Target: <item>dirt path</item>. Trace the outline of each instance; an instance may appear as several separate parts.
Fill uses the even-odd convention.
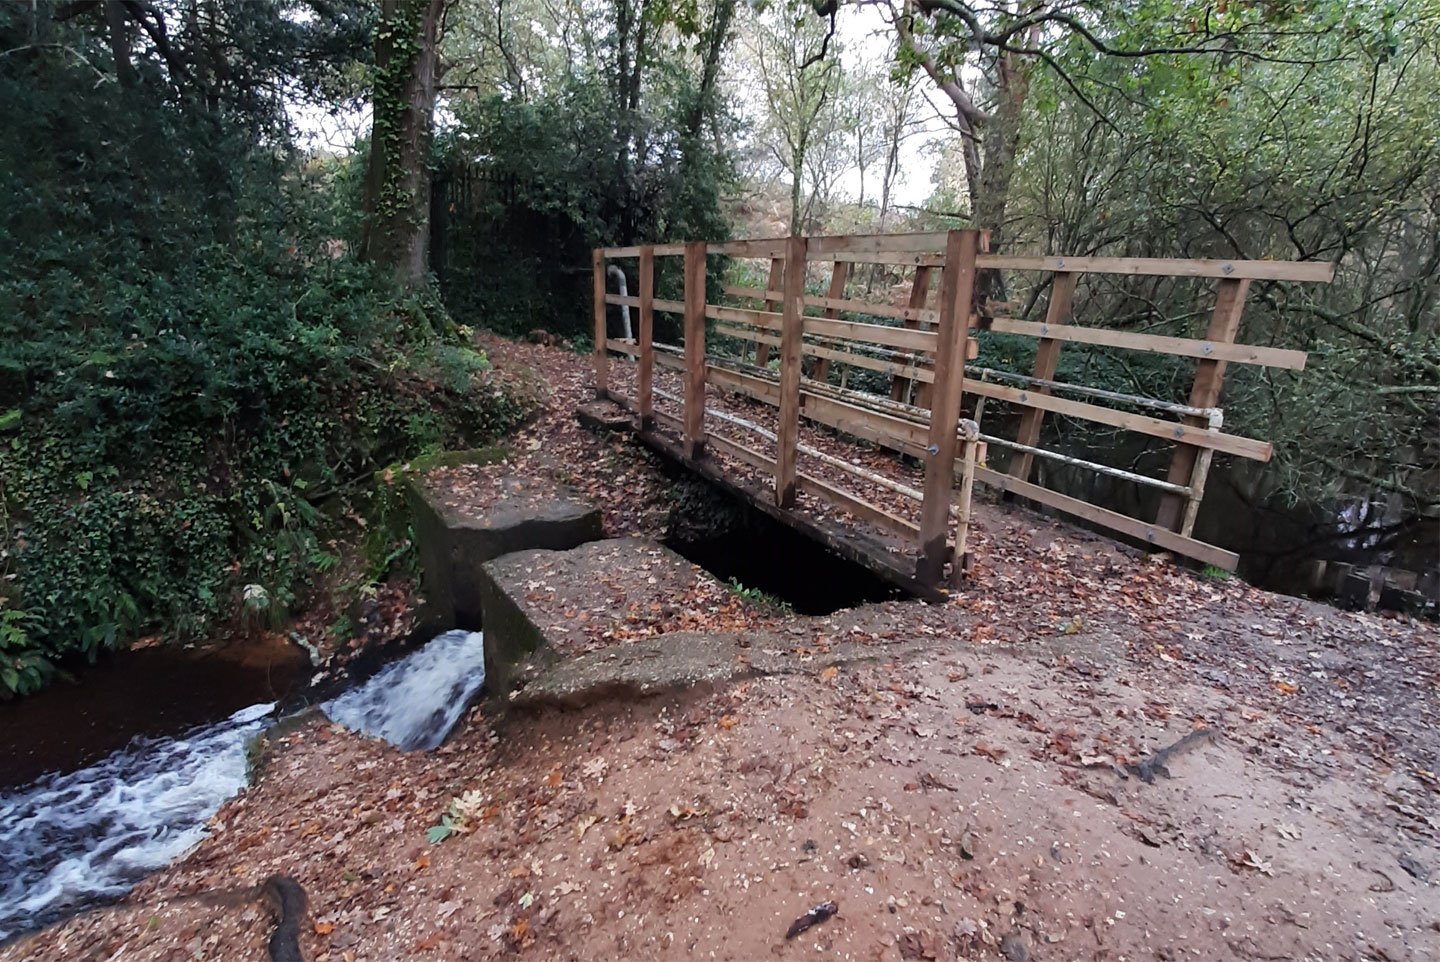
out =
[[[259,959],[268,922],[261,907],[219,910],[175,896],[253,883],[276,871],[295,875],[311,896],[303,943],[309,960],[674,958],[1431,960],[1440,957],[1440,780],[1440,634],[1433,625],[1345,612],[1191,574],[1028,513],[987,505],[980,513],[974,587],[945,606],[896,601],[819,618],[785,618],[750,631],[752,650],[787,655],[797,672],[640,700],[492,719],[476,711],[438,753],[409,756],[317,721],[289,736],[261,782],[217,815],[213,835],[185,860],[148,880],[120,906],[71,920],[0,954],[0,959]],[[562,473],[604,508],[610,534],[656,535],[668,509],[665,475],[631,445],[576,430],[570,411],[587,392],[587,360],[551,348],[488,344],[497,362],[542,365],[557,392],[548,413],[519,436],[513,471]],[[1200,726],[1213,731],[1147,784],[1128,768]],[[466,830],[434,845],[425,835],[458,797]],[[789,941],[785,930],[807,909],[833,899],[840,912]],[[829,667],[824,653],[837,645],[873,647],[873,659]],[[485,468],[456,472],[455,485],[486,483]]]

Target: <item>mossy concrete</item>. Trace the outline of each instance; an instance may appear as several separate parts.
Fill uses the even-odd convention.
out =
[[[426,621],[440,631],[458,628],[477,630],[486,628],[480,590],[483,564],[504,555],[529,549],[568,549],[604,537],[600,511],[577,497],[573,490],[557,484],[539,488],[532,483],[503,491],[493,502],[478,510],[451,506],[425,484],[423,473],[407,479],[406,496],[413,518],[415,539],[430,616]]]

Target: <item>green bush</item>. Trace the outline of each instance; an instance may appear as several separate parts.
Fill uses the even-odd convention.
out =
[[[52,334],[33,327],[28,337],[1,321],[0,365],[19,376],[27,390],[0,448],[0,476],[10,540],[11,598],[0,644],[13,667],[0,678],[0,692],[33,689],[52,661],[74,648],[88,654],[154,629],[182,637],[198,636],[237,611],[240,586],[257,583],[272,602],[288,605],[315,574],[334,564],[321,539],[329,505],[384,464],[444,445],[488,438],[507,430],[524,411],[503,393],[474,390],[488,367],[483,356],[434,332],[434,299],[391,289],[364,267],[342,261],[306,266],[281,254],[265,262],[241,262],[217,246],[168,277],[149,277],[147,285],[90,286],[77,277],[55,273],[36,294],[52,321]],[[57,303],[70,315],[104,319],[93,326],[53,325]]]

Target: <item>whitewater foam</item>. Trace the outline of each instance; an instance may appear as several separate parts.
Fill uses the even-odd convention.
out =
[[[0,939],[43,925],[70,911],[122,895],[144,876],[183,855],[205,836],[207,823],[224,802],[245,787],[247,775],[246,741],[267,726],[274,704],[245,707],[226,720],[173,738],[139,739],[93,766],[70,773],[49,775],[0,798]],[[386,740],[405,750],[433,748],[443,741],[484,681],[483,634],[452,630],[379,672],[364,684],[320,706],[333,722]]]

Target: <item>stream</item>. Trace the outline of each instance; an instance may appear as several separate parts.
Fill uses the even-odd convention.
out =
[[[223,720],[172,736],[137,735],[129,744],[85,768],[47,775],[0,795],[0,942],[88,907],[119,898],[143,877],[184,855],[205,836],[210,818],[247,784],[247,743],[275,721],[275,702],[245,706]],[[484,682],[483,634],[452,630],[387,666],[363,683],[318,706],[334,723],[385,740],[406,751],[439,746]]]

